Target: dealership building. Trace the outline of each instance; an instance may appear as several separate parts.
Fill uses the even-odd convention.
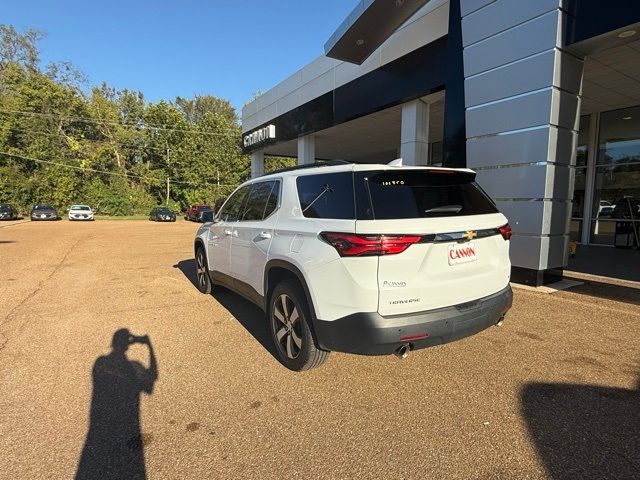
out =
[[[430,165],[473,168],[480,185],[490,194],[512,225],[511,254],[514,281],[537,285],[560,279],[567,264],[570,241],[606,248],[638,246],[640,183],[640,0],[362,0],[324,45],[324,54],[245,106],[242,112],[244,152],[251,154],[253,176],[262,175],[265,155],[297,157],[299,165],[322,160],[341,160],[366,163],[385,163],[400,157],[405,165]]]

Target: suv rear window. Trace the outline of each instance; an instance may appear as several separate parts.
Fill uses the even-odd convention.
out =
[[[296,180],[299,199],[303,215],[308,218],[355,219],[355,209],[353,191],[353,173],[349,171],[336,173],[300,176]]]
[[[358,218],[367,219],[398,219],[444,217],[489,214],[498,212],[496,206],[474,181],[476,174],[463,172],[453,172],[446,170],[420,170],[406,171],[384,171],[356,172],[355,183],[364,183],[364,189],[358,184]],[[364,202],[364,207],[359,203],[364,193],[370,198]]]
[[[498,212],[494,203],[475,182],[475,174],[471,173],[446,170],[374,170],[372,171],[350,172],[303,176],[297,178],[298,195],[303,214],[307,218],[379,220],[398,219],[444,217],[489,214]]]

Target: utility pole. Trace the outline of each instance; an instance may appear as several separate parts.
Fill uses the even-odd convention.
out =
[[[170,205],[169,204],[170,188],[170,178],[171,177],[167,176],[166,185],[166,206]],[[166,154],[166,162],[165,162],[168,169],[169,163],[169,157],[170,149],[167,145]]]

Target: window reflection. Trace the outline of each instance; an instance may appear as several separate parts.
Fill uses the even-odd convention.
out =
[[[429,145],[430,154],[429,156],[430,160],[429,165],[436,166],[443,166],[443,142],[435,142],[430,144]]]
[[[638,233],[640,229],[640,107],[634,107],[601,114],[600,141],[595,177],[591,232],[591,242],[626,247],[636,245]]]
[[[599,165],[608,165],[626,163],[640,163],[640,106],[603,113],[601,116],[600,139],[600,145],[597,163]]]
[[[590,125],[590,117],[586,115],[581,117],[579,127],[575,174],[574,193],[572,205],[572,220],[570,226],[570,237],[572,241],[580,241],[583,222],[582,220],[584,209],[586,178],[586,169],[588,153],[588,141]]]

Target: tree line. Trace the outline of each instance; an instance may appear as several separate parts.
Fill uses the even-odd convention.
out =
[[[44,67],[40,65],[38,47],[43,33],[32,29],[19,33],[12,26],[0,24],[0,203],[11,203],[24,213],[35,204],[50,204],[62,210],[75,203],[92,205],[99,213],[110,215],[128,215],[146,213],[155,205],[167,205],[176,210],[184,210],[189,204],[200,201],[214,203],[217,199],[227,196],[237,185],[250,177],[250,159],[241,150],[241,130],[235,109],[227,100],[208,95],[148,102],[142,92],[116,89],[106,84],[89,87],[85,76],[67,62],[52,63]],[[266,171],[295,164],[295,159],[272,157],[265,160]],[[169,195],[167,199],[167,179],[169,179]]]

